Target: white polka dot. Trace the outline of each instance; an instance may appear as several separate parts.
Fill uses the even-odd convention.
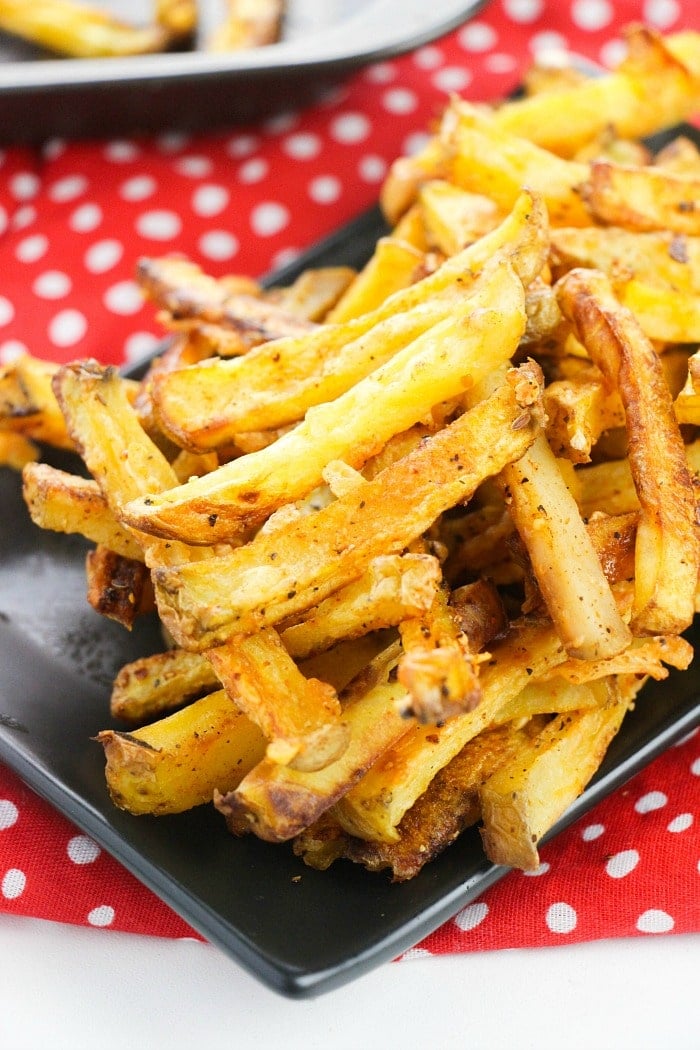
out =
[[[55,315],[50,322],[48,328],[48,337],[54,345],[60,347],[69,347],[80,341],[87,331],[87,320],[81,312],[75,309],[66,309]]]
[[[224,230],[212,230],[202,235],[198,242],[199,251],[207,258],[216,261],[225,261],[234,257],[239,249],[239,241],[231,232]]]
[[[37,215],[36,207],[28,204],[24,204],[16,209],[12,216],[12,226],[14,230],[18,231],[23,229],[35,222]],[[4,209],[0,209],[0,230],[4,230],[3,221],[7,219]]]
[[[559,33],[552,31],[545,31],[536,34],[531,38],[530,45],[531,50],[536,56],[540,56],[544,53],[551,52],[566,52],[568,49],[566,39]]]
[[[84,257],[85,268],[91,273],[98,274],[106,272],[118,263],[123,256],[124,250],[122,243],[114,239],[106,239],[94,243],[86,251]]]
[[[667,826],[667,831],[674,833],[679,833],[686,830],[692,826],[694,819],[693,814],[689,813],[683,813],[674,818]]]
[[[678,19],[680,15],[680,4],[675,0],[648,0],[644,3],[642,18],[644,22],[654,26],[662,31],[671,28]]]
[[[210,174],[213,166],[212,162],[210,158],[202,155],[189,155],[177,159],[174,165],[174,169],[180,174],[190,178],[204,178]]]
[[[60,271],[53,270],[49,270],[38,276],[33,283],[32,288],[34,294],[43,299],[54,300],[62,298],[69,294],[72,286],[72,283],[68,275]]]
[[[26,263],[30,263],[38,261],[46,252],[49,244],[48,239],[44,234],[34,234],[25,238],[17,244],[15,251],[16,258],[21,262]]]
[[[612,878],[619,879],[624,877],[631,873],[638,865],[640,858],[638,851],[631,849],[620,852],[609,858],[606,864],[606,872]]]
[[[584,828],[581,833],[582,840],[586,842],[593,841],[603,835],[605,831],[604,825],[600,824],[591,824]]]
[[[640,915],[636,924],[636,928],[643,933],[663,933],[671,931],[675,924],[674,919],[664,911],[657,909],[649,909]]]
[[[7,870],[3,877],[1,887],[2,895],[7,899],[16,899],[23,893],[26,886],[26,876],[24,872],[16,868]]]
[[[189,140],[187,135],[183,132],[178,132],[172,131],[159,136],[157,140],[157,145],[161,152],[168,154],[173,154],[183,150]]]
[[[657,791],[652,791],[640,797],[635,804],[635,809],[638,813],[643,814],[662,808],[667,804],[668,800],[667,796],[663,792]]]
[[[464,91],[472,81],[472,73],[464,67],[450,66],[442,69],[436,72],[432,79],[434,86],[438,89],[447,93]]]
[[[69,859],[76,865],[84,865],[92,863],[101,855],[101,848],[91,839],[84,835],[76,835],[69,840],[66,848]]]
[[[178,236],[181,231],[182,225],[180,217],[173,211],[162,209],[145,212],[136,220],[136,231],[144,238],[160,241],[170,240]]]
[[[0,830],[5,830],[13,826],[19,818],[19,811],[16,805],[11,800],[3,799],[0,802]]]
[[[131,363],[137,363],[151,356],[160,341],[159,337],[149,332],[134,332],[129,335],[124,344],[124,356],[125,360]]]
[[[607,42],[600,48],[599,55],[599,59],[602,65],[608,68],[613,69],[619,65],[627,55],[628,49],[625,43],[622,40],[614,39]]]
[[[363,181],[371,183],[380,183],[384,178],[387,171],[387,163],[384,158],[374,155],[366,155],[360,159],[357,170],[359,176]]]
[[[506,13],[511,20],[518,23],[529,23],[533,22],[541,15],[543,8],[543,0],[504,0],[504,8]]]
[[[29,353],[27,346],[18,340],[12,339],[0,344],[0,362],[5,363],[9,363],[17,359],[25,354]]]
[[[427,958],[432,957],[432,953],[423,948],[412,948],[402,954],[401,959],[403,961],[409,961],[414,959]]]
[[[0,206],[0,233],[4,233],[7,229],[9,225],[9,219],[7,211],[1,204]]]
[[[368,118],[363,113],[344,113],[339,115],[331,122],[329,130],[331,136],[335,141],[345,144],[354,144],[362,141],[370,134],[371,124]]]
[[[282,112],[263,122],[264,129],[271,135],[281,135],[289,131],[297,125],[299,118],[295,112]]]
[[[327,175],[316,178],[309,184],[308,190],[310,198],[317,203],[324,204],[330,204],[335,202],[340,198],[342,191],[342,186],[340,180],[334,176]]]
[[[44,158],[48,160],[55,160],[65,153],[67,144],[65,140],[58,138],[54,138],[47,141],[42,148]]]
[[[138,312],[144,304],[143,296],[137,284],[129,279],[113,284],[105,293],[103,299],[105,305],[112,313],[122,316],[129,316]]]
[[[376,84],[385,84],[393,81],[396,77],[396,69],[390,64],[381,62],[372,65],[367,68],[364,75],[367,80]]]
[[[441,65],[444,60],[443,52],[435,46],[425,46],[416,51],[413,57],[413,62],[419,69],[427,71],[436,69]]]
[[[455,925],[463,932],[467,932],[472,930],[482,923],[488,914],[489,910],[488,905],[484,902],[477,902],[468,905],[464,908],[455,916],[454,921]]]
[[[566,934],[571,932],[576,928],[577,922],[577,916],[576,912],[572,906],[565,902],[556,902],[547,909],[545,920],[548,927],[553,933]]]
[[[407,114],[414,111],[417,105],[417,99],[414,92],[406,88],[392,88],[384,93],[382,100],[383,107],[390,113],[398,115]]]
[[[192,195],[192,209],[195,214],[205,218],[220,214],[228,205],[230,197],[228,190],[222,186],[208,183],[197,188]]]
[[[98,927],[105,927],[110,925],[114,922],[115,912],[113,907],[106,905],[101,905],[91,910],[87,917],[88,924]]]
[[[458,41],[465,50],[472,52],[485,52],[494,48],[497,42],[497,35],[495,30],[485,22],[477,21],[471,21],[458,32]]]
[[[138,157],[140,151],[134,142],[126,140],[115,140],[108,143],[103,151],[106,159],[112,162],[119,163],[124,163],[132,161]]]
[[[683,746],[700,733],[700,728],[694,728],[689,732],[676,741],[672,746],[677,748]]]
[[[269,169],[269,163],[265,158],[259,157],[255,157],[243,163],[238,170],[238,180],[247,185],[258,183],[267,176]]]
[[[29,172],[18,172],[9,180],[9,189],[15,199],[25,201],[35,197],[40,187],[40,180],[36,174]]]
[[[76,174],[58,180],[49,187],[48,194],[51,200],[57,203],[64,203],[74,200],[85,192],[88,186],[88,181],[86,177],[82,175]]]
[[[306,160],[311,159],[318,155],[322,147],[319,136],[310,132],[304,131],[291,134],[282,141],[282,148],[287,155],[296,160]]]
[[[690,767],[690,771],[692,775],[700,776],[700,757],[693,761]]]
[[[523,875],[529,877],[535,877],[540,876],[549,872],[550,868],[550,864],[546,862],[543,862],[538,865],[538,867],[531,870],[527,870],[522,872]]]
[[[4,296],[0,296],[0,326],[4,326],[12,321],[15,315],[15,308],[12,302]]]
[[[131,178],[125,181],[119,189],[119,193],[123,200],[135,202],[144,200],[153,195],[157,188],[157,182],[152,176],[143,174]]]
[[[498,52],[485,57],[484,62],[484,67],[486,71],[496,75],[503,75],[511,72],[516,68],[517,64],[516,59],[509,54]]]
[[[235,136],[228,141],[226,148],[229,155],[235,158],[240,158],[248,156],[258,148],[259,143],[259,139],[252,135],[244,134]]]
[[[274,236],[287,226],[290,220],[290,213],[286,206],[278,202],[268,201],[259,204],[251,210],[250,220],[253,231],[259,236]]]
[[[417,131],[412,133],[405,139],[402,152],[407,156],[411,156],[417,154],[426,146],[431,137],[423,131]]]
[[[82,205],[73,212],[69,220],[69,226],[76,232],[91,232],[101,224],[103,217],[102,209],[95,202]]]
[[[273,270],[277,270],[294,262],[299,257],[301,253],[298,248],[290,247],[286,247],[274,255],[271,261],[271,266]]]
[[[571,15],[573,23],[585,31],[599,31],[610,23],[614,13],[610,3],[605,0],[576,0],[571,6]]]

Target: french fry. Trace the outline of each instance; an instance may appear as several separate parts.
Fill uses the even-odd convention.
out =
[[[636,544],[635,597],[631,626],[634,633],[662,634],[682,631],[692,622],[700,556],[694,491],[687,464],[685,448],[673,410],[672,400],[657,356],[631,313],[617,303],[606,277],[598,271],[573,270],[559,282],[560,304],[608,382],[618,388],[626,411],[630,465],[641,508]]]
[[[274,629],[267,628],[247,637],[235,636],[223,645],[210,651],[208,657],[222,685],[236,705],[259,726],[268,741],[266,755],[273,762],[303,770],[320,770],[340,757],[348,745],[349,731],[340,718],[340,706],[334,688],[316,679],[304,677],[293,662]]]
[[[414,283],[430,270],[435,268],[425,254],[407,242],[395,237],[387,236],[379,239],[371,258],[358,274],[325,319],[327,323],[340,324],[377,309],[390,295]]]
[[[210,661],[204,654],[191,653],[181,649],[169,649],[162,652],[140,658],[122,667],[115,678],[110,699],[110,712],[114,718],[134,724],[144,723],[203,694],[212,692],[221,687]]]
[[[207,44],[207,49],[213,52],[225,52],[271,45],[280,39],[282,21],[285,8],[285,0],[226,0],[226,15],[223,21],[216,27]]]
[[[0,431],[13,431],[33,440],[44,442],[54,447],[71,450],[74,446],[66,430],[65,421],[53,394],[51,385],[58,366],[50,362],[42,361],[27,354],[23,354],[0,368]]]
[[[197,649],[224,641],[233,633],[248,633],[301,612],[361,575],[376,553],[398,553],[427,529],[445,509],[469,498],[480,482],[520,455],[534,438],[539,422],[539,370],[529,364],[512,371],[500,390],[373,479],[314,514],[271,533],[259,533],[252,541],[226,555],[169,569],[154,570],[160,615],[180,645]]]
[[[492,232],[447,261],[431,274],[388,297],[379,307],[359,317],[331,327],[322,326],[309,335],[263,344],[239,359],[212,362],[156,379],[154,394],[161,424],[178,444],[202,451],[229,442],[239,433],[275,428],[301,419],[309,408],[337,397],[450,312],[489,259],[502,250],[511,253],[511,260],[524,285],[534,279],[544,264],[548,245],[546,216],[541,200],[524,191],[505,220]]]
[[[589,660],[615,655],[628,646],[631,640],[629,629],[622,619],[594,548],[580,515],[574,498],[567,487],[545,435],[539,435],[518,461],[505,467],[502,474],[511,516],[527,548],[540,591],[566,650],[572,656]]]
[[[105,547],[99,545],[86,555],[87,603],[98,613],[119,623],[130,630],[138,616],[154,610],[153,590],[149,573],[141,559],[126,558]]]
[[[30,439],[19,433],[0,429],[0,466],[8,467],[16,471],[22,471],[27,464],[36,462],[40,456],[40,450]]]
[[[669,230],[674,233],[692,236],[700,236],[700,209],[697,202],[700,198],[700,175],[677,175],[661,168],[617,165],[602,161],[594,161],[590,167],[590,173],[580,187],[581,194],[595,220],[640,232]]]
[[[42,528],[59,532],[78,534],[128,559],[143,560],[143,549],[130,532],[119,524],[109,507],[100,487],[94,480],[67,473],[44,463],[31,463],[23,472],[23,496],[32,520]]]
[[[524,745],[513,760],[506,763],[488,779],[479,792],[483,824],[481,834],[486,854],[493,863],[533,870],[539,866],[538,842],[579,795],[597,769],[628,708],[629,699],[620,693],[614,678],[598,683],[608,694],[608,702],[577,712],[556,716],[535,739]]]
[[[224,690],[217,690],[180,710],[144,727],[127,733],[110,730],[101,731],[97,737],[105,752],[107,785],[114,804],[136,815],[162,815],[178,813],[212,801],[215,789],[232,790],[263,756],[267,744],[259,729],[233,703]]]

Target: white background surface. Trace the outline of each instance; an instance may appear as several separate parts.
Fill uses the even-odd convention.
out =
[[[0,1050],[219,1050],[269,1050],[394,1050],[501,1050],[698,1050],[700,1046],[700,936],[647,937],[526,951],[517,950],[423,959],[388,964],[335,992],[314,1000],[291,1001],[267,990],[216,949],[193,941],[173,941],[65,926],[37,920],[0,916]]]

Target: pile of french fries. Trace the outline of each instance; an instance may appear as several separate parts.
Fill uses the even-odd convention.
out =
[[[152,4],[152,22],[142,25],[137,25],[109,13],[104,7],[80,0],[0,0],[0,29],[61,56],[76,58],[122,57],[191,48],[196,41],[200,14],[200,0],[155,0]],[[228,52],[269,45],[280,40],[286,0],[226,0],[224,15],[204,42],[204,50],[212,52]]]
[[[32,519],[43,528],[82,534],[94,544],[87,559],[88,599],[94,608],[128,626],[156,608],[164,630],[163,650],[123,667],[114,684],[110,711],[118,727],[102,731],[107,786],[116,805],[136,814],[174,814],[212,801],[231,833],[287,843],[309,864],[322,869],[342,857],[408,880],[470,825],[479,824],[486,854],[495,863],[531,869],[539,864],[538,843],[590,780],[645,681],[688,666],[693,650],[682,636],[698,608],[700,420],[700,151],[678,134],[653,158],[641,139],[700,112],[700,33],[668,37],[632,26],[627,57],[615,71],[593,78],[568,70],[532,69],[523,98],[488,108],[453,99],[423,151],[393,164],[381,199],[390,229],[359,273],[342,267],[306,271],[293,285],[269,291],[245,277],[214,278],[180,257],[143,259],[137,277],[170,335],[169,347],[139,382],[85,359],[59,367],[23,355],[0,375],[0,434],[5,462],[23,467],[24,494]],[[37,441],[77,450],[91,477],[73,476],[39,461]]]

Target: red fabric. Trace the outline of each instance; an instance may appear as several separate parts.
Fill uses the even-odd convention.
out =
[[[361,71],[318,106],[252,127],[211,135],[81,143],[51,142],[43,150],[7,149],[0,157],[0,362],[22,349],[60,361],[89,355],[114,364],[141,356],[161,335],[151,307],[142,304],[132,277],[139,256],[181,251],[213,275],[242,271],[256,276],[281,263],[371,204],[391,160],[417,143],[452,91],[473,99],[495,99],[514,88],[538,47],[560,45],[606,64],[619,54],[621,27],[632,21],[645,21],[667,32],[699,27],[695,3],[654,0],[613,3],[606,0],[501,0],[444,39],[400,59]],[[668,752],[542,851],[543,867],[538,875],[512,874],[406,955],[554,944],[574,940],[700,930],[700,733]],[[0,909],[11,913],[168,937],[193,936],[191,929],[107,855],[0,766]]]

